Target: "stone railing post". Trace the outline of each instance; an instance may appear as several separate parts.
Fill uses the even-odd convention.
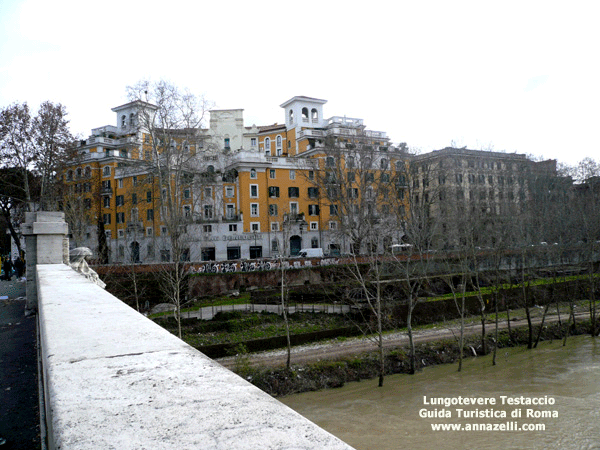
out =
[[[26,212],[25,221],[21,226],[21,233],[25,237],[26,251],[26,293],[27,297],[26,310],[33,311],[37,309],[36,264],[59,264],[68,263],[68,227],[64,219],[64,213],[60,212],[39,211],[37,212]]]

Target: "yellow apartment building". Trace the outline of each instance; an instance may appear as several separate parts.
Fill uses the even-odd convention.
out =
[[[384,209],[378,207],[391,198],[397,198],[399,167],[405,167],[406,154],[393,147],[384,132],[367,130],[362,120],[338,116],[324,119],[323,110],[326,100],[300,96],[291,99],[281,105],[285,115],[283,124],[246,127],[243,123],[243,109],[210,111],[210,128],[198,130],[193,139],[175,133],[169,142],[158,139],[142,127],[138,120],[140,110],[152,110],[153,106],[142,102],[133,102],[114,108],[117,125],[93,129],[91,136],[80,144],[78,157],[65,172],[66,196],[64,204],[76,244],[98,250],[98,232],[105,234],[112,263],[169,261],[172,257],[169,247],[169,228],[165,220],[165,195],[173,196],[184,220],[187,247],[184,258],[195,261],[253,259],[295,255],[303,248],[322,248],[326,254],[357,252],[365,240],[382,248],[402,237],[397,220],[393,224],[383,216],[397,217],[397,205],[392,202]],[[186,155],[193,169],[171,178],[170,192],[160,185],[150,163],[167,150]],[[361,229],[355,217],[365,217],[366,210],[370,218],[369,235],[355,237],[349,232]],[[396,187],[388,192],[381,182]],[[382,223],[378,229],[372,223]],[[382,235],[375,239],[373,233]]]

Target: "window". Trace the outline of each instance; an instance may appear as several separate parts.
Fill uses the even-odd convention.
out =
[[[356,178],[356,173],[354,172],[348,172],[347,175],[348,182],[353,183],[351,182],[355,182]]]
[[[317,109],[313,108],[311,111],[311,118],[313,123],[319,122],[318,121],[318,113]]]
[[[256,138],[252,138],[251,137],[250,142],[251,147],[255,148],[257,145],[257,140]]]
[[[337,230],[337,222],[333,221],[330,221],[329,224],[329,229],[332,230]]]
[[[293,124],[294,120],[294,113],[292,109],[290,109],[289,112],[289,124]]]
[[[111,214],[103,214],[103,223],[106,225],[111,224]]]
[[[318,198],[318,187],[309,187],[308,190],[308,196],[309,198],[314,199]]]
[[[271,251],[274,252],[278,252],[279,245],[278,244],[278,240],[274,239],[271,242]],[[272,230],[275,231],[277,230]]]
[[[265,138],[264,143],[264,148],[265,152],[270,154],[271,143],[270,142],[270,138]]]
[[[151,191],[147,191],[146,196],[146,200],[149,204],[152,200],[152,193]]]
[[[365,181],[369,183],[370,183],[374,182],[375,176],[374,178],[374,173],[370,172],[366,172],[365,175]]]
[[[279,134],[276,138],[276,148],[279,150],[283,149],[282,148],[282,138]]]
[[[87,198],[85,200],[84,198],[84,203],[85,209],[91,209],[91,199]]]
[[[259,215],[259,204],[257,203],[251,203],[250,206],[250,213],[251,217],[258,217]]]
[[[203,225],[203,232],[206,233],[212,233],[212,225]]]
[[[383,170],[387,170],[388,168],[389,163],[387,159],[386,158],[382,158],[380,161],[380,168]]]
[[[270,169],[269,172],[269,176],[271,179],[275,179],[276,177],[276,173],[275,169]]]
[[[161,262],[169,262],[171,258],[170,257],[170,251],[164,249],[160,251],[161,258]]]
[[[252,179],[256,179],[257,177],[257,173],[255,169],[254,168],[250,170],[250,178]]]
[[[229,224],[229,232],[237,232],[237,224]]]
[[[191,189],[188,188],[184,189],[183,195],[185,199],[189,199],[191,195],[190,190]]]
[[[213,217],[213,209],[212,205],[204,205],[203,209],[204,211],[204,219],[212,219]],[[189,209],[189,206],[188,207]]]
[[[124,204],[124,195],[117,195],[116,198],[116,206],[123,206]]]
[[[346,159],[346,167],[349,169],[351,169],[355,167],[355,160],[354,156],[348,156]]]
[[[226,207],[226,219],[231,220],[235,219],[235,208],[233,204],[227,204]]]
[[[119,224],[125,223],[125,213],[123,212],[119,212],[117,213],[116,214],[116,223]]]
[[[380,176],[380,180],[382,183],[386,183],[390,182],[390,174],[388,173],[382,173]]]
[[[121,128],[125,128],[126,126],[126,117],[127,116],[123,115],[121,117]]]
[[[356,188],[347,188],[347,194],[348,198],[350,198],[354,199],[358,198],[358,189]]]
[[[319,215],[319,206],[317,205],[312,204],[310,205],[309,206],[309,215]]]
[[[250,228],[252,232],[260,232],[260,223],[258,222],[251,222],[250,224]]]
[[[338,214],[338,205],[330,205],[330,216],[337,216]]]
[[[90,178],[91,176],[91,169],[88,165],[84,170],[84,177],[86,178]]]
[[[335,167],[335,159],[332,157],[326,157],[326,167],[330,168]]]
[[[234,187],[232,186],[226,186],[225,189],[225,195],[227,198],[231,198],[234,197]]]
[[[295,170],[290,170],[289,173],[289,179],[291,180],[295,180],[296,177]]]
[[[270,204],[269,207],[269,215],[272,216],[277,216],[278,214],[278,206],[275,204]]]
[[[269,197],[272,198],[278,198],[280,195],[280,188],[276,186],[270,186],[269,189]]]
[[[227,250],[227,259],[230,260],[235,260],[240,259],[241,255],[240,246],[235,246],[237,247],[228,247]]]
[[[314,172],[315,171],[311,170],[309,171],[308,172],[308,176],[309,180],[314,180]]]
[[[289,198],[298,198],[299,196],[299,188],[297,187],[289,187],[288,190],[288,194]]]
[[[110,208],[110,197],[103,197],[103,204],[104,208]]]
[[[279,231],[279,222],[272,222],[271,225],[271,231],[275,232],[278,231]]]
[[[186,204],[183,208],[184,217],[190,217],[191,215],[191,206],[187,205]]]
[[[123,179],[119,179],[118,182],[118,186],[119,188],[123,188],[124,184],[124,183]]]
[[[167,227],[166,226],[162,226],[161,229],[161,235],[166,236],[168,233]]]
[[[151,227],[147,227],[146,230],[146,236],[151,237],[153,234],[153,228]]]
[[[137,204],[137,195],[136,193],[132,193],[132,204],[135,205]]]
[[[138,184],[138,180],[137,176],[133,176],[132,178],[132,182],[133,186],[137,186]]]
[[[317,229],[318,231],[318,222],[310,222],[310,230],[316,231]],[[312,248],[316,248],[318,247],[314,247]],[[312,238],[315,239],[317,238]]]
[[[230,148],[230,138],[224,138],[224,148],[225,150],[229,150]]]
[[[111,166],[104,166],[103,169],[103,176],[110,176],[111,174]],[[72,175],[71,176],[72,178]]]
[[[253,184],[251,185],[250,186],[250,197],[253,198],[258,198],[258,185],[254,184]]]
[[[290,202],[290,214],[295,215],[299,214],[298,213],[298,203],[296,202]]]

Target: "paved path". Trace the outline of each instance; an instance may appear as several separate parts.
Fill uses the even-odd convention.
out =
[[[309,363],[321,360],[333,360],[348,356],[377,350],[377,344],[373,338],[357,337],[346,339],[342,341],[332,340],[318,342],[301,346],[294,346],[291,350],[291,364],[298,364]],[[460,329],[458,325],[448,326],[439,325],[435,327],[415,330],[413,336],[416,343],[452,338],[458,336]],[[287,358],[286,348],[249,354],[248,363],[254,366],[266,366],[273,367],[284,366]],[[394,348],[408,345],[408,337],[406,331],[384,334],[384,348]],[[234,369],[236,365],[236,357],[232,356],[214,359],[228,369]],[[473,323],[465,327],[465,335],[481,334],[481,323]],[[511,328],[523,327],[527,326],[527,320],[523,317],[515,318],[511,321]],[[551,314],[546,316],[545,324],[557,322],[559,316]],[[488,322],[486,326],[486,334],[491,335],[495,332],[495,324]],[[588,312],[576,314],[576,320],[589,319]],[[507,321],[500,321],[499,330],[508,329]],[[541,322],[541,316],[532,317],[532,322],[535,326]],[[568,314],[564,314],[560,317],[563,322],[568,321]],[[492,319],[494,315],[490,314],[488,320]]]
[[[0,446],[1,450],[27,450],[40,448],[38,381],[37,373],[36,316],[32,315],[28,317],[24,317],[25,301],[25,282],[16,281],[13,277],[13,281],[0,281],[0,437],[7,439],[6,445]]]

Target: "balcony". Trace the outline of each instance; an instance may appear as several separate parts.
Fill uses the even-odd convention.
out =
[[[133,232],[143,233],[144,231],[144,225],[142,221],[128,221],[127,224],[126,228],[128,233]]]
[[[238,222],[241,220],[240,215],[227,215],[222,217],[222,221],[225,222]]]

